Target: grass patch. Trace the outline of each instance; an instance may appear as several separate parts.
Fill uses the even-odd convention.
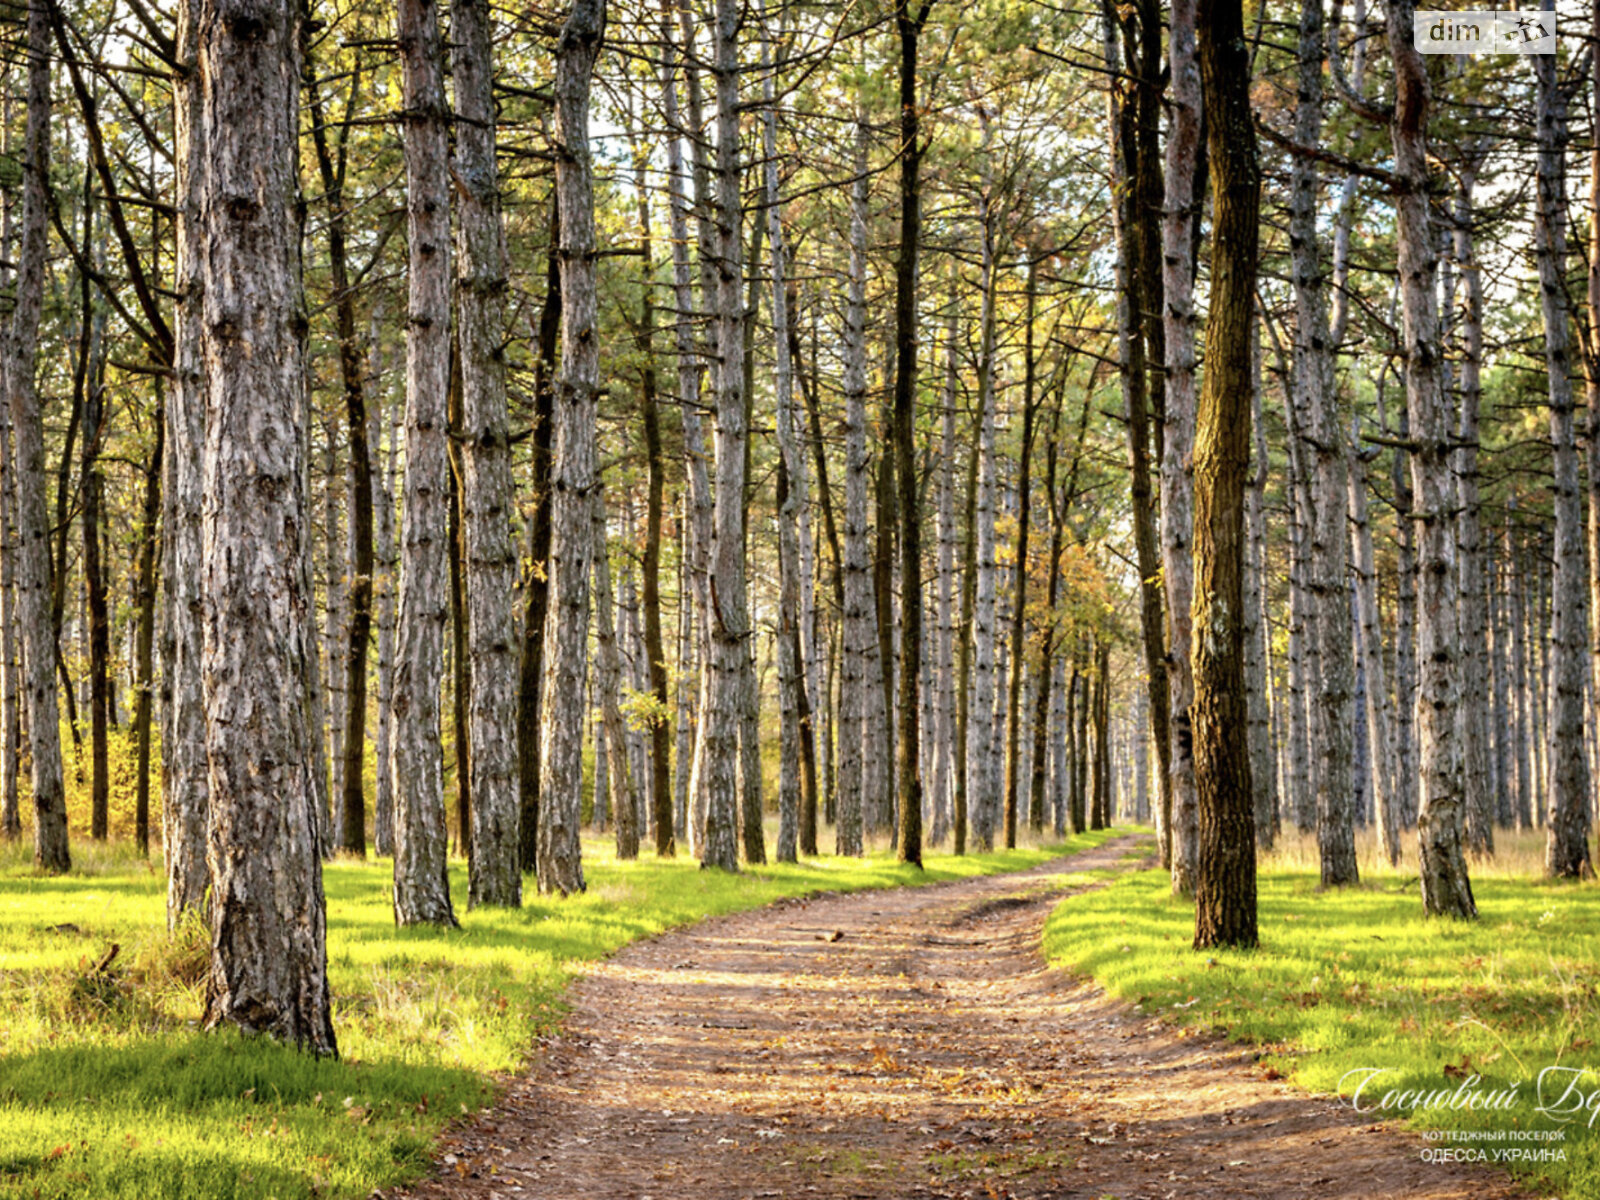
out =
[[[1564,1124],[1538,1112],[1540,1071],[1557,1068],[1544,1082],[1543,1103],[1551,1108],[1570,1083],[1600,1106],[1600,1050],[1600,885],[1547,882],[1490,869],[1473,871],[1480,918],[1475,924],[1424,920],[1414,874],[1373,869],[1356,888],[1322,893],[1315,872],[1267,861],[1259,877],[1260,950],[1193,952],[1193,905],[1172,899],[1167,877],[1157,870],[1126,875],[1102,889],[1064,899],[1047,922],[1044,947],[1050,959],[1095,977],[1109,992],[1169,1021],[1264,1045],[1263,1072],[1320,1093],[1351,1092],[1347,1071],[1384,1069],[1363,1091],[1363,1104],[1380,1102],[1391,1089],[1486,1093],[1519,1085],[1505,1109],[1485,1112],[1441,1107],[1401,1113],[1415,1128],[1466,1131],[1567,1130],[1562,1141],[1472,1140],[1435,1142],[1439,1146],[1565,1150],[1566,1162],[1502,1164],[1572,1197],[1600,1196],[1600,1140],[1589,1129],[1590,1109]]]
[[[602,838],[585,841],[586,894],[563,902],[530,896],[522,910],[459,910],[461,930],[395,929],[391,918],[390,863],[339,861],[326,865],[330,972],[341,1061],[319,1061],[259,1039],[199,1032],[208,942],[200,927],[166,937],[161,871],[117,845],[74,844],[74,873],[48,878],[32,870],[26,845],[0,848],[0,1197],[227,1198],[359,1197],[421,1174],[441,1126],[492,1101],[497,1077],[522,1065],[536,1036],[552,1031],[562,1015],[562,990],[583,965],[642,937],[701,918],[817,891],[894,887],[1026,868],[1115,835],[1104,831],[1059,845],[962,858],[930,853],[924,874],[897,864],[886,849],[857,860],[826,857],[732,874],[700,871],[693,860],[618,862]],[[465,906],[465,866],[452,865],[453,895]]]

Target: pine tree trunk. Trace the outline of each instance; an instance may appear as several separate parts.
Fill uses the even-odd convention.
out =
[[[162,796],[163,854],[166,866],[168,929],[174,929],[186,912],[204,913],[208,878],[205,856],[209,785],[200,676],[201,454],[205,439],[204,411],[205,365],[201,350],[204,239],[200,217],[205,145],[197,64],[200,0],[185,0],[178,6],[177,57],[184,70],[173,82],[177,212],[174,323],[174,368],[166,394],[161,571],[165,603],[162,637]]]
[[[448,467],[448,499],[446,531],[449,558],[450,638],[448,658],[450,673],[452,754],[456,787],[457,847],[466,858],[469,880],[473,873],[471,761],[471,692],[470,657],[466,587],[466,570],[461,489],[463,470],[461,448],[452,431],[460,430],[463,420],[458,341],[453,335],[450,340],[450,366],[445,428],[452,432],[445,449]]]
[[[460,353],[463,426],[460,432],[463,467],[462,488],[472,684],[470,709],[472,852],[469,904],[515,907],[521,903],[520,798],[516,713],[520,693],[512,607],[518,566],[511,533],[513,497],[504,356],[507,265],[496,158],[496,128],[488,0],[455,0],[451,12],[451,55],[456,114],[454,174],[459,210],[455,263],[456,329]]]
[[[1088,828],[1087,799],[1087,764],[1089,755],[1088,725],[1090,708],[1089,697],[1089,680],[1085,672],[1084,650],[1080,643],[1073,671],[1069,718],[1073,725],[1072,774],[1069,802],[1071,832],[1075,835],[1083,832]]]
[[[857,121],[849,246],[849,273],[843,341],[843,388],[845,400],[845,523],[843,545],[843,641],[838,724],[836,854],[857,856],[863,852],[862,834],[866,813],[877,802],[867,794],[873,784],[881,785],[881,773],[875,770],[874,748],[881,754],[881,745],[865,741],[873,699],[882,695],[878,679],[870,670],[876,663],[872,580],[868,570],[865,375],[865,319],[867,183],[865,175],[867,130],[864,121]]]
[[[149,857],[150,779],[153,749],[152,720],[154,687],[154,645],[160,541],[159,522],[162,504],[162,474],[165,451],[164,393],[157,387],[152,450],[147,463],[135,579],[137,614],[134,636],[134,682],[135,692],[133,730],[136,750],[135,839],[141,857]],[[7,617],[3,572],[0,567],[0,622]],[[5,538],[7,504],[0,502],[0,540]],[[0,739],[4,739],[10,727],[0,706]],[[0,650],[0,672],[9,671],[9,661]],[[5,836],[5,818],[0,812],[0,836]],[[0,741],[0,760],[7,754],[4,743]],[[5,439],[0,436],[0,456],[5,453]],[[8,551],[0,545],[0,557]]]
[[[605,507],[602,488],[595,486],[592,522],[594,553],[594,595],[596,646],[594,689],[601,704],[601,729],[597,731],[595,820],[598,828],[603,819],[600,784],[602,775],[609,775],[607,792],[615,811],[616,850],[618,859],[638,859],[639,850],[638,806],[628,753],[628,735],[619,700],[622,682],[610,573]]]
[[[637,341],[643,361],[640,371],[640,404],[647,470],[646,529],[642,561],[645,651],[647,658],[647,685],[657,707],[650,720],[650,824],[653,829],[657,857],[671,857],[675,854],[670,773],[671,730],[665,718],[669,703],[667,665],[662,635],[660,585],[665,463],[662,448],[655,353],[655,263],[652,244],[646,156],[641,148],[636,160],[635,183],[639,209],[644,290]]]
[[[91,746],[91,838],[104,841],[109,833],[109,766],[108,743],[111,697],[109,668],[110,638],[106,583],[104,578],[102,522],[105,480],[99,466],[100,448],[105,435],[103,369],[99,367],[104,316],[95,312],[89,278],[80,271],[80,327],[83,332],[77,374],[83,402],[83,431],[80,467],[80,529],[82,537],[82,571],[88,621]],[[92,232],[93,194],[86,189],[83,207],[85,257],[94,253]]]
[[[779,626],[777,633],[780,703],[780,740],[779,831],[776,859],[781,862],[797,861],[801,796],[801,709],[807,684],[801,641],[803,579],[799,532],[799,514],[808,502],[807,466],[796,426],[793,395],[793,369],[789,337],[788,291],[777,162],[775,93],[770,34],[763,40],[764,98],[763,123],[764,191],[767,210],[772,312],[775,360],[776,430],[780,456],[777,478],[780,585]]]
[[[15,531],[16,490],[12,462],[12,421],[9,397],[0,394],[0,837],[9,842],[20,839],[22,831],[19,794],[19,765],[21,738],[17,688],[19,667],[17,660],[19,621],[15,583],[16,544]],[[0,255],[10,257],[10,200],[8,192],[5,207],[6,236],[0,240]],[[4,386],[5,358],[0,358],[0,386]],[[11,281],[0,274],[0,281],[7,285]],[[9,151],[9,137],[5,139]]]
[[[957,449],[955,430],[956,395],[960,384],[956,342],[959,311],[952,305],[945,326],[945,375],[941,399],[940,450],[937,466],[937,539],[935,687],[931,783],[932,822],[930,845],[942,845],[950,830],[953,805],[953,740],[955,735],[954,590],[954,562],[956,535],[954,512],[954,472]]]
[[[1194,545],[1193,646],[1195,768],[1199,809],[1199,846],[1195,884],[1197,949],[1220,945],[1252,947],[1257,943],[1254,814],[1248,747],[1237,735],[1248,721],[1243,662],[1244,507],[1250,451],[1253,312],[1259,235],[1260,175],[1249,103],[1250,69],[1239,0],[1200,0],[1198,7],[1198,55],[1205,94],[1214,215],[1210,306],[1206,333],[1207,369],[1197,408],[1194,450]]]
[[[1419,795],[1415,733],[1417,681],[1415,638],[1417,619],[1415,525],[1410,515],[1413,507],[1408,454],[1397,448],[1390,468],[1397,520],[1396,543],[1396,593],[1394,651],[1395,673],[1395,725],[1394,742],[1396,802],[1401,828],[1415,825]],[[1399,437],[1407,438],[1410,418],[1403,404],[1400,412]]]
[[[1380,853],[1391,867],[1398,865],[1401,851],[1390,736],[1389,703],[1377,593],[1372,532],[1367,509],[1367,457],[1358,452],[1350,455],[1349,506],[1355,549],[1354,571],[1357,602],[1360,658],[1365,676],[1365,714],[1371,770],[1370,778]]]
[[[1108,88],[1111,153],[1112,218],[1117,249],[1118,364],[1130,449],[1130,494],[1141,602],[1140,616],[1151,727],[1159,758],[1161,799],[1157,825],[1163,867],[1170,869],[1173,860],[1170,761],[1170,704],[1158,543],[1150,480],[1150,436],[1147,350],[1141,314],[1149,309],[1143,290],[1142,245],[1139,232],[1138,129],[1135,105],[1123,98],[1119,87]],[[1108,69],[1114,77],[1121,72],[1116,14],[1108,0],[1102,6],[1103,52]]]
[[[746,425],[744,388],[745,328],[742,293],[743,256],[739,142],[737,39],[739,16],[736,0],[717,0],[714,31],[718,137],[715,187],[716,233],[710,265],[715,276],[713,326],[718,359],[715,369],[715,484],[707,625],[711,651],[705,660],[695,778],[691,788],[705,815],[700,847],[702,866],[737,870],[740,722],[746,708],[745,673],[750,669],[744,572],[743,511],[745,492]]]
[[[1412,41],[1412,0],[1387,0],[1387,39],[1397,78],[1391,132],[1395,155],[1398,262],[1403,310],[1414,517],[1419,533],[1418,596],[1420,681],[1416,705],[1421,799],[1418,814],[1422,896],[1428,915],[1477,916],[1462,849],[1461,750],[1454,726],[1459,693],[1459,652],[1454,593],[1458,585],[1451,514],[1454,502],[1450,457],[1450,416],[1441,387],[1435,251],[1428,208],[1426,128],[1430,91],[1424,61]]]
[[[1095,830],[1109,828],[1111,821],[1110,809],[1109,720],[1109,645],[1101,642],[1096,653],[1096,674],[1093,723],[1095,740],[1093,794],[1091,806],[1090,827]]]
[[[1254,462],[1245,497],[1247,547],[1244,587],[1245,659],[1249,745],[1257,847],[1271,851],[1276,838],[1279,800],[1269,693],[1269,634],[1266,613],[1266,583],[1265,492],[1270,464],[1262,418],[1262,391],[1258,313],[1253,319],[1251,420],[1254,437]]]
[[[1590,614],[1595,623],[1592,630],[1591,692],[1600,701],[1600,254],[1593,249],[1600,246],[1600,137],[1591,136],[1588,241],[1586,288],[1588,339],[1584,355],[1587,414],[1587,473],[1589,494],[1588,535],[1590,583]],[[1591,106],[1600,102],[1600,55],[1591,54]],[[1600,44],[1600,0],[1591,0],[1591,46]],[[1497,722],[1497,729],[1505,729],[1504,724]]]
[[[915,407],[918,372],[917,351],[917,288],[921,230],[921,163],[926,146],[920,134],[917,83],[919,40],[933,0],[923,0],[916,16],[912,16],[911,0],[897,0],[896,14],[901,52],[899,68],[901,189],[900,240],[896,261],[896,320],[893,442],[898,488],[896,511],[900,537],[901,623],[898,727],[896,733],[899,860],[921,867],[923,783],[919,744],[919,693],[922,653],[923,613],[921,545],[921,500],[915,469]]]
[[[580,846],[583,706],[571,703],[584,686],[587,669],[590,567],[593,553],[592,493],[597,485],[595,432],[599,370],[592,168],[588,128],[591,76],[604,37],[606,0],[576,0],[558,39],[555,90],[556,187],[560,206],[560,260],[562,303],[561,368],[555,404],[549,599],[540,704],[541,730],[538,849],[538,878],[540,893],[568,895],[585,889]]]
[[[1312,523],[1310,579],[1317,653],[1319,687],[1314,694],[1312,733],[1317,752],[1316,811],[1322,886],[1341,886],[1358,881],[1354,834],[1352,755],[1354,667],[1351,644],[1348,581],[1348,470],[1343,432],[1339,425],[1330,358],[1327,297],[1316,220],[1320,187],[1314,160],[1295,156],[1290,204],[1290,238],[1296,311],[1293,403],[1306,422],[1301,453],[1309,456]],[[1325,44],[1322,0],[1306,0],[1301,9],[1298,49],[1299,75],[1295,138],[1301,145],[1318,146],[1322,135],[1322,75]]]
[[[1584,745],[1584,694],[1588,633],[1583,555],[1583,525],[1571,377],[1569,317],[1565,285],[1567,205],[1564,158],[1568,142],[1566,99],[1558,81],[1555,55],[1538,55],[1533,57],[1538,96],[1537,125],[1538,152],[1535,227],[1553,451],[1554,564],[1550,657],[1552,710],[1549,719],[1546,872],[1553,877],[1585,877],[1591,873],[1587,842],[1591,819],[1588,769]],[[1553,0],[1545,0],[1540,10],[1553,13]]]
[[[380,398],[372,410],[374,429],[371,441],[377,461],[373,474],[374,543],[377,572],[374,585],[378,632],[378,709],[374,751],[376,761],[374,803],[375,848],[379,855],[394,855],[394,815],[393,780],[390,770],[394,728],[393,697],[396,616],[395,607],[398,568],[394,531],[394,488],[396,429]],[[373,378],[381,377],[377,337],[372,337]]]
[[[1018,818],[1018,796],[1021,785],[1021,715],[1024,707],[1022,693],[1030,508],[1031,461],[1036,415],[1035,395],[1036,363],[1034,344],[1038,258],[1031,260],[1025,289],[1023,426],[1018,471],[1017,537],[1013,566],[1010,641],[1010,659],[1017,665],[1011,677],[1006,720],[1006,745],[1004,769],[1004,836],[1006,849],[1015,848]]]
[[[519,675],[517,726],[519,788],[519,859],[523,873],[536,871],[539,818],[540,756],[540,703],[549,594],[549,562],[552,502],[550,480],[554,430],[554,384],[558,338],[561,322],[561,295],[559,259],[560,225],[559,198],[552,198],[546,254],[545,293],[537,328],[533,420],[530,438],[529,487],[532,505],[528,534],[530,569],[526,577]]]
[[[203,545],[201,571],[205,745],[209,760],[212,942],[204,1021],[270,1035],[318,1054],[336,1055],[326,964],[326,933],[311,733],[300,704],[306,662],[315,652],[305,614],[310,598],[303,550],[311,535],[304,471],[305,380],[300,337],[306,319],[298,281],[297,150],[300,11],[286,2],[240,9],[232,0],[201,0],[198,54],[204,151],[199,214],[204,245],[202,351],[206,362]]]
[[[17,496],[12,454],[13,437],[11,407],[5,381],[10,352],[0,352],[0,838],[11,841],[20,839],[19,761],[21,752],[21,725],[18,701],[19,635],[15,572],[17,550],[15,522]],[[15,255],[14,188],[6,188],[0,201],[0,258],[13,265],[0,267],[0,285],[9,289],[14,283]],[[11,68],[0,69],[4,85],[0,92],[0,153],[13,156]]]
[[[1191,715],[1193,687],[1189,664],[1191,595],[1193,590],[1193,487],[1190,464],[1194,432],[1196,359],[1194,341],[1195,214],[1204,198],[1196,195],[1197,162],[1202,134],[1202,96],[1195,46],[1195,0],[1174,0],[1171,12],[1172,109],[1166,155],[1166,205],[1163,211],[1163,285],[1166,370],[1164,452],[1161,463],[1160,526],[1169,654],[1170,744],[1169,752],[1172,804],[1172,891],[1179,896],[1192,892],[1196,850],[1197,818]]]
[[[406,109],[410,116],[405,128],[409,252],[404,483],[401,526],[398,630],[393,688],[394,740],[389,768],[394,792],[394,911],[397,925],[456,923],[449,892],[440,703],[445,630],[450,604],[446,535],[450,501],[447,429],[450,376],[449,196],[446,185],[447,150],[440,38],[435,0],[403,0],[397,12]]]
[[[994,396],[997,270],[994,242],[994,220],[990,203],[991,169],[986,156],[984,163],[985,183],[980,202],[983,284],[980,324],[978,473],[974,501],[975,556],[973,616],[970,630],[973,678],[966,741],[966,791],[973,845],[981,853],[993,850],[1000,781],[995,775],[992,750],[994,710],[997,691],[995,678],[996,620],[995,503],[996,486]],[[986,150],[990,135],[988,120],[984,120]]]
[[[325,428],[323,549],[324,553],[323,591],[325,599],[326,621],[322,636],[329,775],[328,791],[323,800],[324,835],[321,842],[326,855],[346,848],[347,832],[344,804],[344,734],[346,722],[346,673],[343,654],[348,642],[346,634],[345,539],[341,530],[339,497],[344,473],[339,467],[334,427]],[[364,856],[364,829],[359,845],[352,853]]]
[[[46,872],[61,873],[70,869],[55,678],[57,652],[51,606],[51,561],[45,491],[43,421],[35,377],[39,327],[48,254],[46,226],[50,202],[48,175],[51,108],[48,5],[31,6],[27,21],[28,72],[23,204],[15,302],[10,325],[5,371],[12,417],[16,498],[16,613],[26,667],[24,679],[34,812],[34,863]]]
[[[1456,535],[1460,587],[1459,620],[1462,654],[1460,733],[1462,742],[1464,811],[1469,851],[1493,855],[1494,796],[1490,779],[1488,627],[1486,608],[1478,478],[1478,421],[1482,390],[1480,379],[1483,354],[1483,300],[1481,276],[1472,239],[1473,198],[1481,150],[1474,146],[1458,169],[1453,251],[1466,297],[1461,326],[1463,355],[1460,384],[1460,448],[1455,455],[1458,507]]]
[[[343,719],[334,744],[342,757],[335,767],[339,785],[336,806],[343,815],[329,840],[348,853],[365,855],[364,779],[368,648],[370,643],[373,587],[373,476],[365,379],[357,329],[356,296],[349,277],[344,192],[348,120],[339,127],[337,142],[331,146],[318,85],[312,78],[307,86],[315,154],[326,207],[330,281],[334,292],[339,358],[345,405],[348,470],[347,474],[346,621],[342,661],[330,655],[330,676],[342,668]],[[336,649],[337,631],[330,630],[329,649]],[[359,69],[351,84],[353,91],[362,86]],[[336,722],[341,705],[335,705]]]
[[[1314,518],[1310,472],[1306,459],[1304,417],[1295,401],[1291,372],[1285,369],[1283,394],[1288,442],[1288,489],[1290,509],[1291,735],[1290,766],[1293,816],[1298,829],[1303,832],[1315,829],[1316,778],[1319,759],[1314,752],[1321,675],[1316,605],[1312,590]]]

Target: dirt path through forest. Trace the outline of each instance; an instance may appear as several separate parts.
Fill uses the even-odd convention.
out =
[[[784,902],[638,943],[599,965],[573,988],[571,1018],[501,1105],[448,1138],[436,1177],[402,1194],[428,1198],[622,1200],[848,1197],[1405,1198],[1494,1200],[1522,1195],[1501,1175],[1472,1167],[1424,1163],[1419,1137],[1364,1122],[1345,1108],[1267,1080],[1250,1050],[1163,1027],[1086,982],[1046,968],[1038,948],[1042,923],[1076,871],[1125,865],[1137,839],[1126,837],[1028,872],[922,887]]]

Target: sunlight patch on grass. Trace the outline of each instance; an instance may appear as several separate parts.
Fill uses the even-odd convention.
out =
[[[1424,919],[1413,874],[1371,871],[1361,887],[1321,892],[1316,873],[1268,865],[1258,878],[1261,949],[1249,952],[1192,949],[1194,906],[1172,898],[1165,873],[1147,870],[1061,902],[1046,924],[1045,948],[1052,961],[1093,976],[1110,992],[1165,1020],[1206,1028],[1264,1046],[1263,1073],[1280,1072],[1316,1093],[1336,1093],[1347,1071],[1384,1068],[1376,1089],[1457,1089],[1475,1073],[1484,1092],[1522,1079],[1522,1103],[1509,1112],[1432,1111],[1413,1120],[1417,1128],[1482,1129],[1553,1128],[1554,1122],[1535,1115],[1534,1083],[1541,1068],[1578,1067],[1584,1094],[1600,1090],[1600,984],[1600,887],[1475,873],[1474,888],[1481,916],[1475,924]],[[1533,1176],[1573,1197],[1600,1196],[1600,1140],[1584,1128],[1585,1112],[1559,1143],[1569,1160],[1533,1169]]]
[[[643,937],[699,919],[809,893],[899,886],[1024,869],[1121,833],[1104,830],[1060,845],[976,856],[928,855],[924,873],[897,863],[885,848],[859,859],[827,857],[727,874],[703,870],[690,858],[619,862],[606,840],[585,840],[586,894],[565,900],[539,897],[530,878],[523,908],[460,910],[461,929],[395,929],[392,919],[390,863],[344,859],[325,865],[330,975],[341,1061],[319,1061],[264,1041],[198,1031],[209,941],[199,926],[168,939],[161,871],[120,845],[74,845],[74,873],[56,878],[34,872],[25,846],[0,847],[0,1197],[226,1198],[357,1197],[419,1175],[442,1124],[491,1102],[499,1078],[523,1065],[537,1036],[553,1031],[563,1012],[562,990],[584,965]],[[451,870],[452,892],[463,906],[467,892],[464,865]],[[101,971],[96,969],[113,942],[122,949]]]

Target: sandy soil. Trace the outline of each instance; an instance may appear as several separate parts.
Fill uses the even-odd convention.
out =
[[[572,991],[573,1010],[562,1034],[546,1043],[500,1106],[445,1138],[435,1178],[393,1195],[435,1200],[744,1198],[955,1197],[1209,1198],[1290,1197],[1510,1200],[1524,1195],[1506,1177],[1475,1166],[1424,1163],[1420,1139],[1268,1078],[1251,1050],[1164,1027],[1084,981],[1047,968],[1038,952],[1042,923],[1057,899],[1074,887],[1067,872],[1128,865],[1131,836],[1028,872],[925,887],[786,902],[638,943],[596,967]]]

